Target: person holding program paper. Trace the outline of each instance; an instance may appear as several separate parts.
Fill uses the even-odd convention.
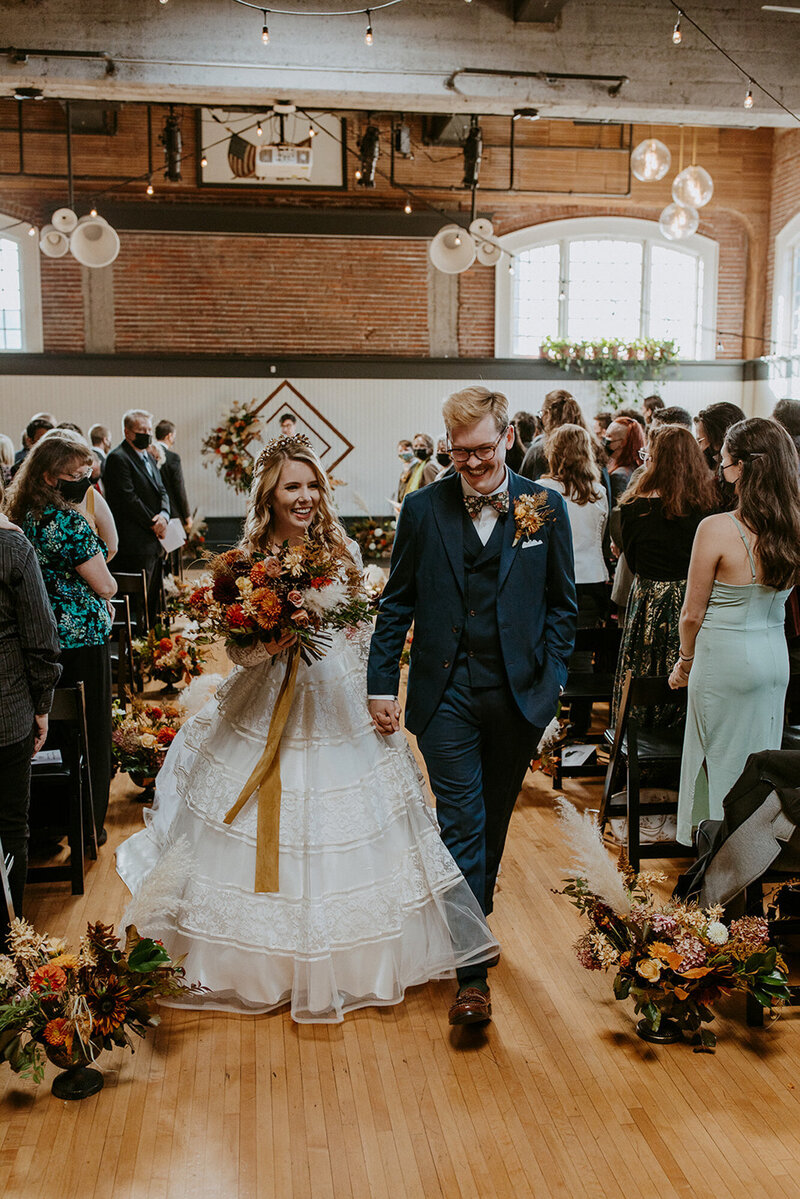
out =
[[[152,415],[142,410],[130,410],[123,417],[123,441],[107,456],[103,478],[107,500],[114,516],[119,536],[119,550],[114,563],[115,571],[122,573],[147,571],[147,605],[151,626],[157,618],[161,586],[164,551],[159,539],[165,536],[171,513],[167,492],[157,466],[147,451],[152,439]]]

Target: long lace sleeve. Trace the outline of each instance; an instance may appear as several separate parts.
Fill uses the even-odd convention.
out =
[[[249,647],[243,647],[230,644],[226,645],[226,651],[233,664],[245,667],[250,667],[261,664],[270,659],[271,656],[262,642]]]

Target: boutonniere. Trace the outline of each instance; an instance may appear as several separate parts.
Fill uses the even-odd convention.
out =
[[[548,504],[546,492],[542,491],[535,494],[526,494],[514,501],[515,537],[511,546],[515,546],[523,536],[530,537],[540,530],[546,521],[554,519],[553,513]]]

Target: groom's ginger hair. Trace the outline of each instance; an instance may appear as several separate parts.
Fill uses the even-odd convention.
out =
[[[489,414],[493,417],[498,433],[503,433],[509,424],[509,405],[506,396],[501,393],[479,386],[473,386],[452,394],[444,401],[442,410],[445,427],[449,431],[454,428],[473,425]]]

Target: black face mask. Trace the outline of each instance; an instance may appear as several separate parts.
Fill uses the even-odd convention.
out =
[[[610,440],[606,436],[602,440],[602,445],[604,449],[607,453],[611,453],[612,448]]]
[[[146,450],[151,443],[151,435],[147,433],[136,433],[134,436],[134,446],[140,450]]]
[[[706,446],[702,451],[703,454],[711,470],[716,470],[718,466],[718,457],[714,450],[710,446]]]
[[[63,498],[68,502],[79,504],[83,499],[92,484],[90,477],[85,477],[78,480],[59,480],[57,486],[58,490]]]
[[[438,452],[436,455],[437,462],[442,466],[448,466],[451,460],[449,454],[445,452]]]
[[[421,447],[414,450],[414,454],[420,461],[424,461],[431,457],[431,451],[425,447]]]

